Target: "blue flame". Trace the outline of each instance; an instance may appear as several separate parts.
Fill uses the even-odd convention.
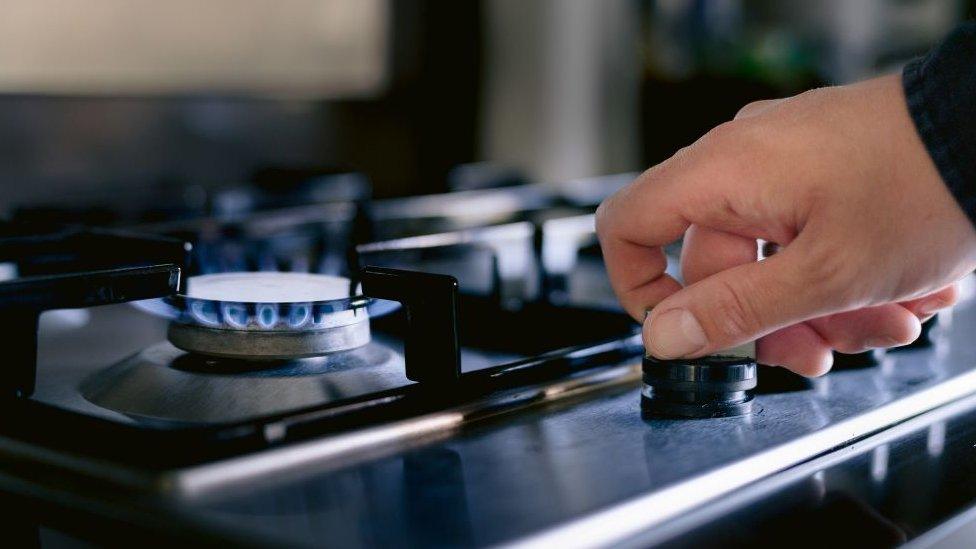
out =
[[[249,316],[246,305],[239,303],[228,302],[221,304],[221,312],[223,316],[223,321],[234,328],[243,329],[247,327],[249,320]]]
[[[310,320],[312,316],[312,307],[310,303],[296,303],[291,305],[287,320],[287,324],[292,328],[297,329],[304,327]]]
[[[278,322],[279,318],[278,309],[276,304],[263,303],[256,305],[256,320],[259,326],[265,329],[272,329]]]
[[[209,326],[217,326],[221,325],[221,316],[216,303],[204,300],[189,300],[189,312],[193,319],[201,324]]]

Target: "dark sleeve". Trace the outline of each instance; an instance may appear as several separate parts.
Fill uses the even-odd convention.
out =
[[[944,181],[971,221],[976,225],[976,23],[966,23],[958,28],[940,45],[926,56],[910,62],[904,69],[902,79],[909,110],[920,135]]]

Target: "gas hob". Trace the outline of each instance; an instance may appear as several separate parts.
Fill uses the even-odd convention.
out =
[[[535,186],[386,201],[340,200],[120,227],[7,225],[0,247],[16,275],[0,285],[12,360],[3,398],[8,410],[0,421],[0,490],[7,506],[32,535],[53,544],[65,535],[98,541],[144,538],[148,532],[166,539],[265,545],[565,545],[742,543],[775,539],[777,522],[850,508],[878,541],[919,537],[976,500],[965,481],[964,457],[973,440],[976,309],[968,298],[926,333],[928,344],[875,356],[849,357],[823,379],[805,380],[778,369],[761,367],[751,413],[737,417],[696,419],[647,418],[640,415],[641,353],[638,327],[614,305],[594,244],[591,209],[627,176],[558,186]],[[193,282],[231,271],[251,276],[285,269],[343,281],[340,293],[323,300],[193,296]],[[345,347],[306,337],[311,331],[343,328]],[[270,355],[255,358],[252,340],[272,338]],[[34,357],[33,322],[43,313]],[[243,339],[225,347],[227,332]]]

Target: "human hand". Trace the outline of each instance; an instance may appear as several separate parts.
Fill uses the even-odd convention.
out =
[[[639,321],[652,306],[642,331],[648,352],[661,359],[701,356],[759,338],[758,361],[783,366],[808,377],[823,374],[832,366],[832,348],[847,353],[906,344],[918,337],[921,322],[958,299],[953,283],[976,268],[976,231],[943,183],[910,118],[898,75],[891,75],[848,86],[817,89],[783,100],[755,102],[743,108],[734,120],[717,127],[606,200],[597,211],[597,229],[613,288],[625,309]],[[665,273],[666,260],[662,247],[684,236],[682,267],[686,288]],[[756,238],[780,244],[778,254],[756,263]]]

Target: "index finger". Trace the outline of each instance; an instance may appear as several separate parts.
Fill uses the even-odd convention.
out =
[[[785,178],[786,168],[772,156],[763,153],[764,133],[740,121],[732,121],[716,127],[692,145],[680,150],[669,159],[645,172],[632,183],[606,200],[597,212],[597,230],[612,287],[624,308],[636,319],[643,319],[644,312],[681,288],[679,283],[665,273],[667,263],[662,247],[678,240],[691,224],[699,225],[753,239],[760,238],[775,241],[788,241],[784,223],[774,223],[773,235],[765,227],[769,209],[757,207],[757,198],[754,194],[755,184]]]
[[[715,129],[693,145],[683,148],[666,161],[646,171],[632,183],[604,201],[596,213],[597,231],[611,284],[617,297],[627,312],[640,322],[646,310],[682,288],[677,281],[665,273],[667,262],[663,247],[678,240],[694,221],[684,214],[688,204],[694,204],[697,215],[713,219],[722,212],[707,212],[725,202],[714,198],[721,193],[715,185],[728,175],[729,162],[715,162],[717,157],[726,157],[711,145],[728,125]]]
[[[646,172],[634,182],[603,202],[597,212],[597,231],[611,285],[625,310],[638,321],[642,320],[646,310],[681,288],[677,280],[666,274],[667,262],[663,247],[679,238],[690,224],[670,202],[667,182]]]

